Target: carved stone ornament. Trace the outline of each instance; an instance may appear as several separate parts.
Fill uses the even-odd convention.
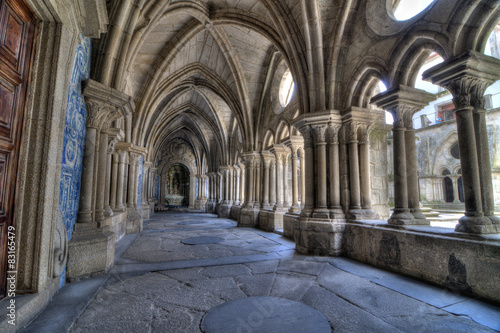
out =
[[[465,76],[457,80],[451,81],[444,85],[453,95],[453,103],[457,109],[461,109],[473,106],[471,97],[474,94],[476,98],[478,94],[483,95],[485,90],[487,86],[487,82],[484,81],[477,78],[473,78]]]
[[[62,273],[66,265],[68,254],[68,245],[67,234],[66,229],[62,220],[62,213],[57,209],[56,214],[55,225],[53,241],[54,246],[53,255],[53,277],[55,278],[59,277]]]
[[[116,138],[114,138],[110,140],[108,145],[107,152],[108,153],[110,154],[114,152],[116,143],[118,142],[118,139]]]
[[[326,140],[326,130],[328,129],[328,125],[326,124],[321,124],[317,125],[312,125],[315,142],[316,143],[324,143]]]

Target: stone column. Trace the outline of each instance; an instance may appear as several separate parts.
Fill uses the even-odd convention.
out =
[[[234,202],[233,204],[237,206],[240,204],[240,197],[239,193],[240,181],[240,177],[241,171],[239,167],[235,166],[234,169]]]
[[[453,203],[460,203],[459,197],[458,186],[458,176],[453,176],[449,178],[451,178],[453,183],[453,190],[454,198]]]
[[[304,207],[301,213],[301,217],[311,217],[316,204],[315,191],[315,174],[314,151],[314,142],[312,136],[313,132],[310,126],[306,124],[302,125],[299,129],[304,139],[304,160],[305,162],[303,166],[305,170],[309,170],[308,172],[304,172],[304,188],[303,203]]]
[[[299,148],[300,156],[300,182],[301,186],[300,191],[300,197],[301,209],[305,208],[304,207],[305,199],[305,182],[306,178],[305,157],[305,151],[303,146]]]
[[[330,210],[330,217],[333,219],[345,219],[345,215],[343,211],[341,206],[340,195],[341,192],[340,187],[340,169],[339,146],[339,142],[338,138],[339,134],[340,126],[331,124],[329,128],[328,142],[329,146],[329,174],[330,196],[329,208]]]
[[[246,171],[245,170],[245,166],[244,164],[240,164],[240,168],[241,172],[240,177],[240,184],[239,189],[240,195],[239,193],[240,201],[240,205],[242,206],[245,201],[245,178]]]
[[[274,208],[276,204],[276,188],[277,190],[276,177],[277,170],[276,161],[274,157],[270,160],[269,170],[270,174],[269,195],[270,200],[269,205],[270,209]]]
[[[136,190],[136,180],[135,182],[137,171],[136,173],[137,168],[137,164],[139,156],[135,154],[131,153],[129,153],[129,158],[128,181],[128,187],[127,206],[129,210],[135,208],[136,204],[135,200]]]
[[[116,151],[111,154],[112,158],[111,182],[110,203],[110,208],[114,211],[117,207],[117,189],[119,178],[118,180],[119,160],[119,153]]]
[[[289,197],[289,186],[288,177],[290,164],[289,161],[289,154],[290,153],[286,154],[283,160],[283,206],[288,210],[290,206]]]
[[[349,165],[350,198],[350,203],[349,214],[351,219],[360,219],[362,214],[361,205],[361,195],[360,178],[359,163],[358,140],[358,131],[359,123],[351,123],[348,127],[348,133]]]
[[[261,169],[262,169],[261,165],[262,163],[260,154],[256,155],[254,163],[255,163],[254,174],[255,172],[255,177],[254,182],[255,180],[254,186],[255,190],[254,194],[255,200],[254,207],[256,208],[260,208],[261,206],[261,185],[262,181],[261,176]]]
[[[286,165],[288,156],[290,152],[288,148],[283,144],[275,144],[271,151],[275,154],[276,162],[276,203],[273,210],[280,210],[284,207],[285,199],[285,181],[286,181],[285,177],[284,166]]]
[[[95,209],[95,221],[103,221],[105,217],[105,212],[104,207],[105,203],[106,181],[107,165],[108,157],[107,159],[108,151],[108,133],[104,131],[99,134],[99,148],[98,155],[97,176],[96,190]]]
[[[262,156],[264,163],[264,173],[263,194],[263,208],[266,209],[273,209],[270,205],[269,199],[270,195],[270,184],[271,162],[274,157],[273,156],[270,152],[264,151],[263,153],[262,151]]]
[[[298,164],[298,157],[299,151],[303,150],[304,139],[300,136],[290,136],[290,138],[284,142],[291,150],[291,158],[292,166],[291,164],[292,180],[292,206],[289,211],[292,213],[300,213],[301,209],[299,202],[299,182],[301,181],[301,177],[298,176],[299,169]]]
[[[378,219],[378,216],[372,208],[371,198],[370,155],[370,147],[369,136],[371,124],[362,123],[359,127],[358,131],[360,172],[360,191],[361,207],[363,211],[364,218],[373,220]],[[417,197],[417,207],[419,206],[418,197],[418,180],[416,168],[415,169],[415,174],[417,185],[417,189],[415,193]],[[416,153],[414,159],[416,162]]]
[[[415,137],[413,129],[412,120],[414,114],[425,107],[431,101],[435,99],[433,95],[421,90],[405,86],[399,86],[398,88],[385,92],[374,97],[371,102],[391,112],[394,118],[393,135],[394,190],[394,197],[395,207],[394,212],[388,222],[395,225],[408,224],[422,224],[427,225],[430,223],[422,213],[420,209],[418,183],[418,175],[416,158]]]
[[[277,155],[276,158],[276,180],[277,178],[276,187],[276,195],[277,193],[276,200],[276,204],[274,208],[276,210],[282,207],[283,207],[283,159],[282,155]]]
[[[254,204],[254,193],[253,195],[254,187],[254,158],[253,154],[251,155],[247,155],[245,161],[246,183],[245,190],[246,188],[245,200],[246,204],[245,205],[249,208],[253,208]]]
[[[295,227],[293,232],[296,243],[296,252],[321,255],[340,255],[342,248],[342,235],[344,228],[343,224],[331,219],[328,206],[326,132],[330,124],[339,124],[343,121],[339,111],[333,110],[327,110],[303,114],[296,119],[293,125],[302,133],[304,141],[306,177],[305,182],[305,207],[302,211],[299,220]]]
[[[125,177],[126,177],[125,170],[128,160],[128,153],[122,150],[118,150],[118,175],[117,179],[116,202],[116,210],[121,212],[125,211],[124,201],[124,197]]]
[[[90,222],[93,220],[92,203],[92,199],[94,171],[96,138],[97,130],[97,125],[88,122],[86,130],[84,151],[83,160],[81,188],[79,210],[77,222],[81,223]]]
[[[105,216],[108,217],[113,216],[113,212],[111,208],[111,203],[112,197],[115,202],[113,206],[116,204],[116,197],[113,198],[112,193],[116,193],[116,183],[115,176],[112,172],[114,172],[113,153],[115,145],[117,141],[114,139],[112,139],[107,146],[106,153],[107,151],[106,174],[105,195],[105,199],[104,206]],[[113,192],[111,187],[112,180],[115,181],[115,186]]]
[[[327,173],[326,150],[326,131],[328,127],[327,123],[312,125],[314,135],[315,145],[316,177],[317,181],[316,190],[316,206],[314,210],[313,217],[318,218],[329,218],[329,214],[327,200]]]
[[[472,51],[470,51],[448,59],[444,62],[425,71],[423,75],[424,79],[444,87],[452,93],[455,109],[462,174],[465,203],[465,216],[459,219],[459,223],[456,227],[455,231],[481,234],[486,233],[500,233],[500,223],[499,218],[493,215],[493,198],[489,152],[483,105],[484,101],[483,95],[486,88],[500,78],[500,60]]]

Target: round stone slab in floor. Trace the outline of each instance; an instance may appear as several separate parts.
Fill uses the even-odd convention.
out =
[[[316,309],[302,303],[282,298],[264,296],[260,297],[252,297],[231,301],[217,306],[211,309],[202,319],[201,328],[204,333],[218,333],[241,332],[249,333],[254,332],[264,333],[269,332],[276,332],[299,333],[309,332],[322,333],[331,333],[331,328],[327,317]]]
[[[220,237],[206,236],[201,236],[199,237],[193,237],[181,240],[181,243],[188,245],[211,244],[216,244],[221,242],[225,239]]]

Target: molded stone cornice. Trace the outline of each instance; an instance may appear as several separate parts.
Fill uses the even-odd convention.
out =
[[[83,87],[83,94],[87,101],[88,100],[93,101],[109,107],[117,108],[121,111],[121,115],[126,116],[130,115],[135,111],[135,106],[133,102],[131,97],[126,94],[122,92],[105,85],[99,82],[89,79],[84,82]]]
[[[138,147],[131,143],[127,142],[117,142],[114,149],[129,152],[143,156],[145,156],[148,152],[146,148],[142,147]]]
[[[262,159],[263,159],[266,166],[270,166],[268,165],[272,162],[271,161],[275,159],[275,155],[272,152],[268,151],[262,151],[261,153]]]
[[[107,128],[104,132],[111,138],[118,140],[116,141],[120,141],[124,140],[125,136],[125,134],[122,129],[118,128]]]
[[[301,127],[333,123],[342,123],[341,117],[339,111],[335,110],[326,110],[328,111],[317,112],[304,114],[300,116],[294,121],[293,125],[300,130]]]
[[[79,15],[76,16],[80,18],[80,24],[82,28],[82,34],[89,37],[96,38],[100,38],[100,33],[107,33],[107,27],[109,23],[105,0],[78,0],[75,7]]]
[[[407,86],[401,85],[400,86],[392,90],[381,93],[375,96],[371,99],[371,103],[375,103],[379,107],[392,113],[399,112],[403,114],[411,114],[411,115],[427,106],[430,102],[436,99],[435,95],[422,90]]]
[[[481,53],[473,51],[468,51],[457,56],[450,58],[443,62],[427,70],[423,74],[423,79],[444,87],[448,86],[454,82],[460,80],[465,77],[469,79],[476,79],[485,82],[488,86],[500,79],[500,60],[490,56],[487,56]]]

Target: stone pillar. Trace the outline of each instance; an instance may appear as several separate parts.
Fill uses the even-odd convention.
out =
[[[274,158],[274,157],[270,152],[264,151],[263,153],[262,151],[262,156],[264,163],[264,173],[263,194],[263,209],[270,209],[274,208],[270,205],[269,199],[270,197],[271,185],[270,187],[271,162]]]
[[[111,181],[110,206],[112,210],[116,210],[118,202],[117,201],[117,191],[119,179],[119,164],[120,154],[116,151],[112,153],[112,170]]]
[[[329,214],[327,200],[327,172],[326,149],[326,131],[328,127],[327,123],[312,125],[313,130],[315,145],[316,179],[317,180],[316,191],[316,206],[314,210],[313,217],[318,218],[329,218]]]
[[[240,201],[240,205],[242,206],[245,201],[245,175],[246,173],[244,164],[240,164],[240,168],[241,172],[240,177],[240,184],[239,189],[240,195],[239,193]]]
[[[453,190],[454,198],[453,203],[460,203],[459,197],[458,186],[458,178],[460,177],[454,176],[453,176],[449,178],[451,178],[453,183]]]
[[[351,219],[360,219],[362,214],[361,205],[361,195],[359,165],[359,157],[358,146],[357,133],[359,124],[355,123],[351,123],[348,127],[347,135],[348,137],[349,161],[349,170],[350,192],[350,203],[349,214]]]
[[[190,185],[189,198],[189,203],[188,210],[194,210],[195,208],[195,175],[192,173],[190,173],[190,180],[189,187]]]
[[[288,180],[289,166],[289,154],[290,153],[286,154],[283,160],[283,207],[289,209],[290,205],[289,198],[289,184]]]
[[[339,134],[340,126],[331,124],[329,128],[328,142],[329,146],[329,171],[330,203],[329,201],[330,217],[333,219],[345,219],[345,215],[343,211],[341,206],[340,195],[341,192],[340,187],[340,169],[339,146],[339,142],[338,138]]]
[[[421,212],[419,206],[418,177],[416,159],[415,138],[414,133],[410,130],[407,134],[407,127],[410,127],[410,123],[414,113],[424,108],[431,101],[435,98],[433,95],[421,90],[405,86],[399,86],[398,88],[385,92],[374,97],[371,102],[387,110],[392,114],[394,119],[393,132],[393,152],[394,174],[394,201],[395,205],[394,212],[388,222],[395,225],[410,224],[420,224],[427,225],[430,223]]]
[[[261,186],[262,182],[261,175],[261,165],[262,163],[260,154],[255,156],[255,162],[254,160],[255,165],[254,172],[255,176],[254,181],[254,189],[255,187],[254,196],[255,201],[254,203],[254,207],[256,208],[260,208],[261,206]]]
[[[303,147],[304,141],[301,136],[290,136],[290,138],[284,142],[290,149],[291,153],[291,157],[292,187],[292,192],[291,190],[292,198],[292,205],[289,211],[291,213],[300,213],[301,207],[299,203],[299,182],[301,182],[301,177],[298,176],[299,169],[298,164],[298,157],[299,151],[303,151]]]
[[[256,152],[243,152],[243,157],[245,165],[244,169],[245,173],[244,178],[243,177],[245,184],[244,188],[245,192],[244,201],[238,220],[238,227],[256,227],[258,223],[259,208],[254,207],[255,195],[254,197],[255,176],[254,172],[255,166],[255,162],[260,158],[260,154]]]
[[[234,170],[234,202],[233,204],[237,206],[240,204],[240,197],[239,193],[240,181],[241,171],[239,167],[235,165]]]
[[[98,162],[97,169],[96,197],[95,202],[95,221],[103,221],[105,217],[105,212],[104,207],[105,203],[106,181],[107,165],[108,157],[107,159],[108,151],[108,134],[104,131],[100,133],[99,138]]]
[[[136,193],[137,164],[139,156],[135,154],[131,153],[129,153],[129,157],[128,182],[128,187],[127,206],[129,209],[134,209],[136,205],[135,199]]]
[[[304,206],[301,213],[301,216],[306,217],[311,217],[316,203],[315,188],[315,174],[314,151],[314,143],[312,135],[312,128],[308,125],[304,125],[299,129],[302,134],[304,139],[304,160],[305,162],[303,166],[305,170],[309,170],[309,172],[304,172],[305,177],[303,182],[304,186],[303,204]]]
[[[117,141],[115,139],[111,139],[107,147],[106,177],[105,192],[105,202],[104,209],[106,218],[107,217],[113,216],[112,206],[114,208],[116,204],[116,174],[118,165],[116,162],[116,170],[115,166],[113,154],[115,145]],[[115,183],[113,188],[112,183]]]
[[[276,204],[276,188],[277,190],[276,178],[277,170],[276,161],[274,157],[270,160],[269,170],[270,174],[269,195],[270,200],[269,205],[270,209],[274,208]]]
[[[305,182],[306,178],[305,157],[305,151],[303,146],[299,148],[300,156],[300,185],[301,183],[300,192],[300,197],[301,209],[303,209],[305,205],[304,206],[305,200]]]
[[[483,96],[486,88],[500,78],[500,60],[472,51],[470,51],[448,59],[444,62],[425,71],[423,75],[424,79],[444,87],[452,93],[455,109],[462,174],[465,203],[465,216],[459,219],[459,223],[456,227],[455,231],[481,234],[486,233],[500,233],[500,220],[493,215],[492,209],[493,197],[490,165],[489,160],[489,151],[483,107],[484,100]]]
[[[422,222],[418,224],[428,224],[425,216],[420,209],[420,203],[419,186],[418,173],[415,130],[413,127],[413,118],[414,110],[413,110],[405,114],[405,126],[406,130],[405,135],[405,144],[407,165],[408,204],[408,208],[415,219]]]
[[[328,206],[326,136],[326,131],[331,124],[341,125],[342,119],[339,112],[334,110],[328,110],[300,115],[293,124],[302,134],[304,141],[306,177],[305,182],[305,207],[302,211],[294,232],[294,238],[296,242],[296,251],[307,254],[338,256],[342,253],[342,235],[345,225],[340,221],[331,219]]]
[[[90,222],[93,220],[92,204],[93,180],[94,174],[95,152],[97,126],[88,124],[86,130],[83,162],[81,188],[79,210],[77,222],[81,223]]]
[[[362,123],[358,129],[359,151],[360,190],[361,207],[363,211],[364,218],[373,220],[378,218],[378,216],[372,208],[371,198],[370,155],[369,136],[371,124]],[[417,208],[418,206],[418,179],[416,169],[415,170],[415,174],[417,185],[417,189],[416,193],[417,199]],[[414,159],[416,162],[416,153]]]
[[[275,154],[276,166],[276,203],[273,210],[282,210],[285,205],[285,186],[286,178],[284,170],[287,162],[288,156],[290,152],[289,148],[282,144],[275,144],[271,151],[271,152]]]

